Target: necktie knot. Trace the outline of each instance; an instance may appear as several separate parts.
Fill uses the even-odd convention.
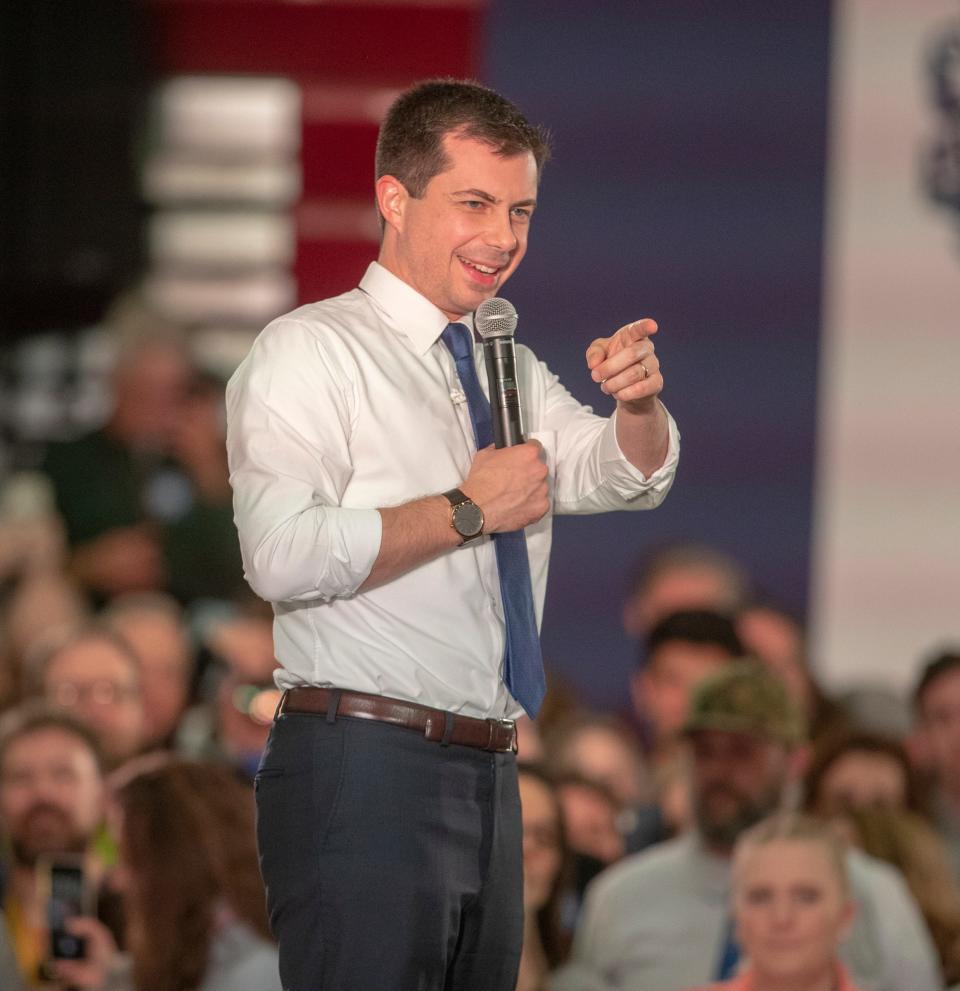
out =
[[[461,323],[449,323],[440,336],[457,362],[467,357],[472,357],[472,336],[468,327]]]

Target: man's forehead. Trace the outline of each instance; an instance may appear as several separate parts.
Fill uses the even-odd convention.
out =
[[[535,186],[538,179],[536,163],[533,153],[526,148],[515,153],[507,154],[500,151],[495,144],[482,138],[472,136],[457,130],[444,135],[442,143],[447,159],[447,167],[439,172],[436,176],[445,176],[454,171],[459,165],[463,165],[468,161],[485,163],[489,165],[504,163],[514,166],[519,165],[529,170],[530,176]]]
[[[90,759],[95,760],[87,742],[75,733],[65,728],[54,726],[45,726],[30,730],[7,744],[0,765],[0,772],[9,770],[13,765],[24,766],[37,766],[43,764],[56,764],[72,762],[79,755],[89,755]]]

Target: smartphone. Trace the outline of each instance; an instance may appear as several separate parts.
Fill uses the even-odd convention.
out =
[[[83,959],[86,949],[85,940],[68,931],[67,923],[71,918],[91,915],[93,908],[92,888],[85,874],[83,860],[79,857],[58,856],[50,859],[41,865],[46,886],[47,923],[49,932],[48,955],[50,959]]]

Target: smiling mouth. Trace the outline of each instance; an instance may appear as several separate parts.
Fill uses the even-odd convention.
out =
[[[471,261],[461,256],[457,256],[458,260],[466,267],[474,271],[488,279],[496,275],[500,271],[500,267],[484,265],[480,263]]]

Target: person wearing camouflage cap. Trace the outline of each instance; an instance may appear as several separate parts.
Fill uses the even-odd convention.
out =
[[[787,804],[799,785],[807,753],[802,715],[775,674],[755,662],[735,661],[702,681],[694,691],[683,730],[690,752],[690,786],[695,824],[694,831],[627,858],[600,874],[589,886],[574,941],[571,962],[552,979],[551,991],[613,991],[675,991],[732,976],[739,962],[729,911],[730,860],[734,843],[745,830]],[[941,986],[933,942],[900,874],[888,866],[851,849],[847,859],[852,893],[860,909],[840,956],[858,986],[867,991],[939,991]]]
[[[705,844],[717,853],[727,855],[742,832],[780,807],[785,795],[798,780],[805,764],[805,752],[799,749],[804,737],[802,716],[779,678],[757,662],[738,661],[705,679],[694,692],[682,732],[690,741],[693,760],[691,766],[694,821]]]
[[[781,679],[757,662],[741,661],[722,669],[702,681],[694,691],[683,730],[686,735],[702,730],[718,730],[758,735],[792,747],[805,741],[804,718],[800,710],[790,697]]]

